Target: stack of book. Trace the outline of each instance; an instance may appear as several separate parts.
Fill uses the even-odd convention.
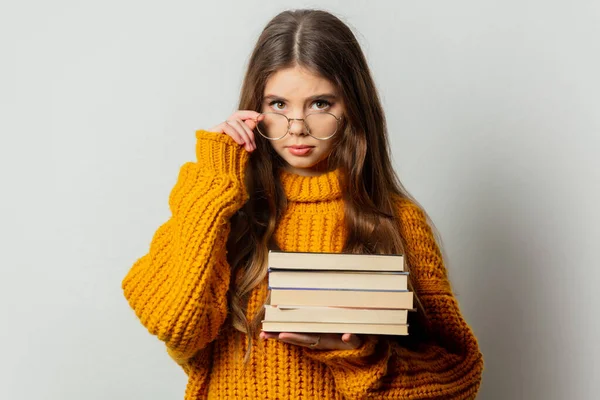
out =
[[[407,319],[409,310],[413,310],[413,293],[409,289],[404,257],[400,255],[380,255],[325,253],[313,253],[270,251],[268,261],[268,278],[270,293],[270,302],[266,306],[262,329],[267,332],[342,333],[392,335],[408,335]]]

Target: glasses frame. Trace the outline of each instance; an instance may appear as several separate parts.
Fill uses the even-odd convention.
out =
[[[260,135],[262,137],[268,140],[275,141],[282,139],[289,134],[292,122],[293,121],[303,121],[304,125],[309,136],[322,141],[328,140],[335,136],[339,129],[341,121],[341,117],[338,117],[332,113],[328,112],[315,112],[307,114],[304,118],[288,118],[285,114],[274,112],[266,112],[260,114],[255,120],[257,123],[256,129]],[[258,119],[262,115],[266,114],[273,114],[280,115],[286,118],[288,122],[287,130],[285,134],[280,137],[276,138],[271,138],[266,136],[262,134],[258,128]],[[332,116],[336,119],[336,128],[333,134],[325,138],[319,138],[314,136],[310,133],[310,129],[305,119],[311,115],[315,115],[316,114],[328,114]]]

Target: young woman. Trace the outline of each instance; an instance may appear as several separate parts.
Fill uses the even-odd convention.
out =
[[[463,318],[451,289],[440,250],[424,212],[402,187],[392,169],[384,114],[366,60],[352,31],[333,14],[316,10],[298,10],[279,13],[263,30],[250,59],[237,112],[209,130],[197,130],[196,161],[184,163],[168,200],[172,216],[154,233],[148,253],[137,260],[123,281],[125,297],[149,332],[165,342],[168,353],[188,374],[185,400],[206,398],[307,399],[375,398],[398,399],[465,399],[477,396],[484,362],[475,336]],[[411,281],[419,306],[407,337],[347,335],[261,332],[261,320],[268,293],[266,260],[269,248],[287,251],[404,254],[409,262]]]

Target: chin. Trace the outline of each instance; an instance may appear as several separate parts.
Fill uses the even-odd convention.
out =
[[[322,166],[324,160],[314,159],[309,159],[284,159],[288,166],[295,169],[314,170]]]
[[[287,164],[291,167],[295,168],[306,169],[311,168],[318,164],[318,160],[300,160],[302,161],[294,160],[285,160]]]

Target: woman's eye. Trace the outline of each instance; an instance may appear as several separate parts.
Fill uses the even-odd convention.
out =
[[[325,100],[318,100],[313,103],[315,105],[317,105],[317,109],[322,110],[329,108],[331,105],[331,103]]]
[[[269,105],[272,107],[277,104],[283,105],[284,103],[281,101],[272,101]],[[281,108],[275,107],[274,107],[275,109],[280,110],[281,110]]]

